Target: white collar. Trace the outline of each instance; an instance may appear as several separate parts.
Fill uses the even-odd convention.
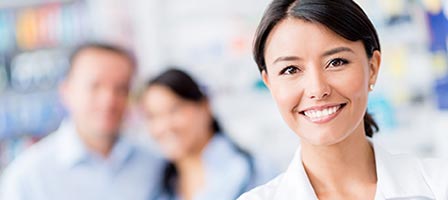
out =
[[[377,144],[373,143],[374,148],[378,181],[377,185],[386,199],[393,198],[425,197],[429,199],[435,199],[435,197],[427,182],[424,177],[421,163],[418,158],[403,154],[399,155],[393,155],[388,152]]]
[[[308,178],[302,163],[301,148],[299,146],[295,153],[293,158],[285,173],[284,173],[280,182],[278,186],[273,199],[279,200],[282,199],[298,199],[317,200],[317,197]]]
[[[378,189],[386,199],[417,197],[425,197],[431,199],[435,199],[433,192],[429,187],[424,177],[422,170],[420,161],[416,158],[410,156],[400,155],[392,155],[380,147],[376,144],[373,145],[375,154],[376,166],[378,181],[377,185]],[[273,199],[318,199],[310,182],[303,166],[300,146],[296,151],[292,161],[279,183]]]

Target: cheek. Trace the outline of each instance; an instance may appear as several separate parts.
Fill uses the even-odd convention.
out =
[[[277,106],[278,106],[283,117],[284,119],[288,121],[293,118],[293,109],[298,105],[299,105],[301,97],[302,97],[303,89],[294,85],[298,85],[296,83],[284,81],[278,81],[273,84],[272,83],[271,92],[276,102]]]
[[[185,150],[189,152],[194,151],[201,145],[210,132],[210,128],[212,123],[210,115],[205,111],[201,109],[196,109],[184,116],[184,120],[180,123],[178,127],[179,131],[182,131],[182,142],[184,146]]]
[[[72,93],[69,98],[70,98],[70,105],[69,105],[74,113],[81,112],[85,113],[94,112],[94,109],[91,109],[94,107],[95,103],[93,100],[92,95],[89,93],[85,91],[78,91]]]
[[[79,88],[72,95],[73,99],[74,106],[77,107],[78,110],[83,110],[86,112],[92,112],[96,111],[93,109],[97,106],[98,102],[98,96],[99,94],[95,91],[91,89],[89,89]]]
[[[160,140],[160,139],[163,135],[163,127],[159,125],[158,125],[154,122],[153,121],[149,122],[148,120],[147,124],[148,124],[147,130],[149,131],[150,136],[156,140]]]
[[[117,100],[114,105],[115,105],[117,110],[121,113],[119,114],[124,114],[124,112],[126,109],[128,105],[128,101],[127,97],[119,96],[115,98],[117,99]]]
[[[358,70],[352,70],[351,73],[346,73],[345,75],[337,77],[331,82],[333,82],[333,86],[338,92],[342,93],[342,95],[352,99],[354,101],[360,102],[366,101],[368,94],[368,74],[364,68],[359,66]]]
[[[172,131],[175,133],[175,136],[180,143],[182,144],[182,148],[187,148],[191,145],[194,135],[197,132],[194,128],[196,122],[192,121],[192,119],[196,119],[192,115],[188,114],[184,114],[184,115],[177,117],[175,121],[174,119],[170,126]]]

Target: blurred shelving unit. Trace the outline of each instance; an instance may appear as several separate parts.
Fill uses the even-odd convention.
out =
[[[26,0],[22,1],[0,1],[0,37],[2,41],[0,45],[0,170],[20,152],[50,132],[56,129],[64,115],[64,111],[60,103],[57,91],[58,84],[68,66],[68,56],[70,48],[87,38],[90,31],[88,8],[85,1],[75,0]]]
[[[268,91],[261,82],[258,70],[251,56],[252,37],[263,12],[270,0],[197,0],[193,1],[173,0],[4,0],[0,2],[0,99],[0,168],[22,149],[55,128],[65,113],[59,104],[56,85],[67,64],[67,48],[92,36],[103,39],[110,38],[134,49],[139,61],[139,81],[146,80],[163,70],[166,65],[179,65],[198,79],[211,99],[215,113],[230,135],[250,151],[265,155],[283,166],[287,164],[299,140],[283,121]],[[447,142],[448,118],[448,56],[447,49],[448,21],[448,0],[356,0],[366,11],[378,30],[382,45],[383,62],[378,82],[370,96],[369,109],[380,124],[381,132],[374,138],[390,150],[415,153],[425,156],[448,156]],[[128,120],[129,132],[142,132],[146,131],[139,122],[137,106],[133,105],[132,115]]]

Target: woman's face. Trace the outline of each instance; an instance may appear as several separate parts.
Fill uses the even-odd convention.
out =
[[[369,85],[375,83],[380,63],[380,53],[376,51],[370,60],[367,56],[362,41],[353,42],[343,38],[321,24],[308,22],[298,19],[289,18],[280,22],[271,32],[266,42],[265,59],[267,70],[262,72],[262,78],[269,89],[280,110],[282,116],[292,130],[301,137],[302,141],[314,145],[331,145],[342,141],[350,135],[354,133],[364,134],[363,117],[365,113],[369,89]]]
[[[199,153],[203,148],[211,136],[211,127],[212,119],[209,106],[206,100],[199,102],[188,101],[180,97],[167,87],[163,86],[155,85],[149,87],[144,94],[142,104],[146,119],[149,126],[149,131],[151,135],[158,143],[164,153],[169,159],[174,161],[179,160],[195,153]]]

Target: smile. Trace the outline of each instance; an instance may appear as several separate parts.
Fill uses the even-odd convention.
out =
[[[315,107],[299,112],[302,114],[313,123],[325,123],[335,118],[346,104],[344,103],[345,104],[340,104],[331,106]]]

